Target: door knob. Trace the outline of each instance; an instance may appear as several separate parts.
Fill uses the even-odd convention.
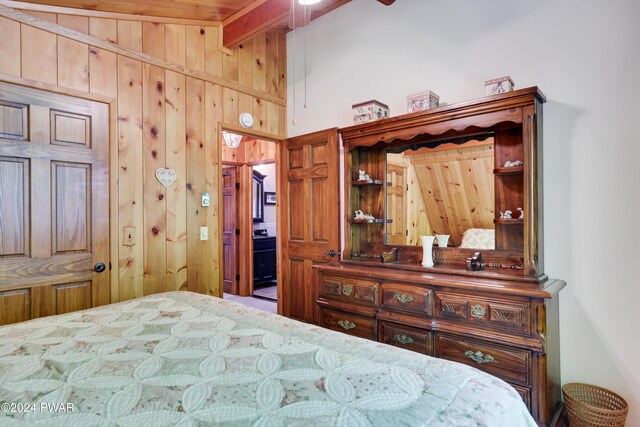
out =
[[[97,273],[101,273],[105,271],[106,270],[106,266],[103,262],[99,262],[95,264],[93,269],[90,270]]]
[[[328,251],[329,258],[330,257],[335,257],[336,255],[336,251],[332,249]]]

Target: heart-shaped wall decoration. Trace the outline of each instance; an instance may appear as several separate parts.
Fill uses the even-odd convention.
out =
[[[176,171],[172,169],[158,168],[155,173],[156,177],[161,184],[166,187],[170,186],[176,179]]]

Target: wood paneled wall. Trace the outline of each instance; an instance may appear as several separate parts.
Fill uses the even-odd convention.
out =
[[[276,144],[272,141],[268,141],[252,137],[243,136],[239,146],[236,148],[230,148],[222,143],[221,160],[224,164],[236,165],[255,165],[275,162],[276,154]]]
[[[252,112],[255,119],[254,130],[281,137],[285,136],[286,62],[286,40],[283,34],[267,33],[235,49],[228,55],[219,50],[219,27],[147,22],[66,15],[49,13],[27,12],[39,18],[139,52],[250,88],[281,99],[281,103],[273,102],[200,79],[39,29],[27,24],[0,17],[0,72],[54,85],[117,98],[117,131],[111,147],[111,223],[112,303],[162,291],[187,290],[216,295],[221,294],[220,271],[221,266],[218,194],[220,176],[219,122],[236,125],[240,111]],[[160,167],[173,168],[177,173],[177,181],[166,189],[155,179],[155,170]],[[135,243],[132,247],[123,244],[123,230],[133,226]],[[203,191],[211,193],[212,207],[200,208],[200,198]],[[199,241],[200,226],[209,226],[209,241]]]
[[[478,228],[493,229],[494,209],[494,184],[493,180],[494,150],[492,139],[491,143],[473,144],[455,149],[416,154],[407,156],[414,169],[416,178],[425,208],[431,233],[438,234],[450,234],[450,242],[455,246],[459,246],[463,232],[470,228]]]

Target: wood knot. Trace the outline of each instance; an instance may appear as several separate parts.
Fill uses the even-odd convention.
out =
[[[163,90],[163,86],[164,87],[162,82],[158,81],[156,84],[157,90],[161,92]]]
[[[157,152],[156,150],[152,150],[151,154],[154,159],[158,158],[157,157]]]
[[[203,148],[203,143],[200,143],[199,146],[201,148]]]
[[[258,57],[256,60],[256,64],[259,66],[263,65],[262,64],[260,59]]]
[[[238,47],[239,49],[243,49],[243,45],[241,43]]]
[[[159,233],[159,229],[158,228],[154,226],[153,228],[152,226],[152,230],[151,230],[154,235],[157,235]]]
[[[161,193],[158,197],[158,198],[160,201],[164,199],[164,195],[162,194]]]
[[[189,191],[190,190],[192,189],[192,184],[188,183],[187,182],[186,187]]]
[[[158,135],[158,131],[156,127],[152,127],[150,131],[153,136],[157,136]],[[155,150],[154,151],[155,153]]]
[[[256,98],[256,102],[257,104],[261,104],[261,100],[258,98]]]
[[[94,49],[90,49],[89,52],[89,54],[93,55],[97,55],[97,51]]]
[[[134,83],[134,81],[132,80],[130,80],[129,85],[131,87],[133,87]]]
[[[203,35],[205,34],[205,30],[202,28],[200,28],[200,34]]]

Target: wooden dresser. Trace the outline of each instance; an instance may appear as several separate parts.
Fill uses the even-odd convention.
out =
[[[321,325],[327,328],[364,338],[375,340],[421,353],[470,365],[505,380],[519,392],[531,412],[541,425],[549,425],[560,403],[560,368],[558,318],[558,293],[566,285],[563,281],[550,279],[536,286],[521,282],[492,280],[444,274],[433,274],[343,263],[316,267],[319,272],[317,304],[321,313]]]
[[[417,352],[470,365],[505,380],[517,390],[540,426],[555,425],[562,411],[560,384],[559,313],[559,293],[566,283],[546,276],[543,263],[542,106],[546,99],[539,89],[535,87],[340,129],[344,147],[345,241],[341,262],[315,265],[314,298],[316,302],[313,319],[324,327]],[[424,267],[420,235],[448,235],[450,241],[431,250],[436,265]]]

